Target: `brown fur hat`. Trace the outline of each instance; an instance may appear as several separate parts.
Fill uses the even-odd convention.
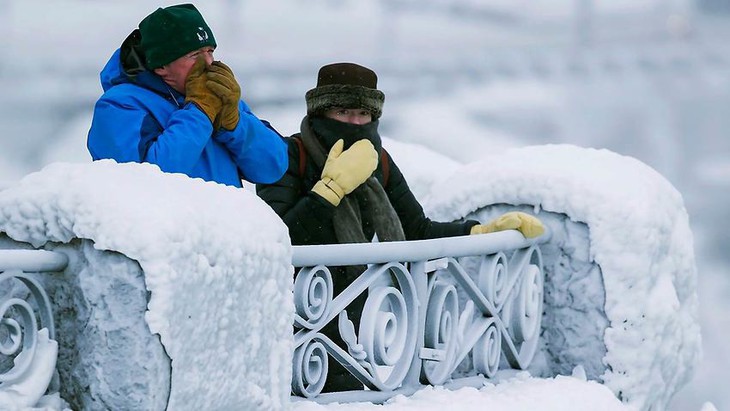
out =
[[[361,108],[370,111],[374,121],[382,115],[382,109],[385,97],[383,92],[377,89],[377,75],[371,69],[352,63],[335,63],[321,67],[318,74],[317,86],[306,93],[305,98],[307,105],[307,111],[309,115],[318,115],[333,107],[338,107],[356,109]]]

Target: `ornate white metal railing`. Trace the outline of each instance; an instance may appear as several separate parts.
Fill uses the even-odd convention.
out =
[[[350,400],[382,401],[397,394],[412,393],[424,384],[440,385],[463,376],[495,376],[502,359],[512,368],[524,369],[529,365],[536,351],[540,332],[543,296],[543,273],[539,243],[547,240],[548,235],[529,240],[513,230],[492,234],[417,241],[306,246],[293,246],[293,265],[300,268],[294,283],[294,299],[296,307],[292,388],[294,395],[322,402]],[[331,360],[339,363],[369,390],[338,393],[323,393]],[[342,274],[341,266],[368,266],[338,296],[333,293],[333,275]],[[344,343],[339,345],[333,341],[332,331],[324,332],[324,327],[336,319],[336,330]],[[352,308],[351,303],[360,295],[367,295],[364,306]],[[358,327],[348,318],[348,314],[362,310]],[[462,363],[470,365],[464,371]]]
[[[61,253],[42,250],[0,250],[0,391],[3,399],[12,401],[15,405],[33,406],[46,391],[54,375],[57,356],[57,345],[55,341],[55,329],[51,310],[52,306],[47,294],[34,275],[40,272],[62,271],[68,264],[68,257]]]

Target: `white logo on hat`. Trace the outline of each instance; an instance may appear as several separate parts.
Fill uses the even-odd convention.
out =
[[[209,37],[207,32],[206,31],[203,27],[198,27],[198,31],[199,30],[197,34],[199,41],[203,41],[208,40]]]

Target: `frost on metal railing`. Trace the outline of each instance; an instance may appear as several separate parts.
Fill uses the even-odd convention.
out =
[[[34,277],[34,273],[49,271],[61,271],[66,267],[68,260],[64,254],[41,250],[0,250],[0,406],[8,405],[33,407],[47,390],[55,373],[57,354],[57,346],[50,300],[38,280]]]
[[[494,376],[502,360],[512,368],[523,369],[529,365],[537,349],[542,316],[543,276],[541,256],[538,244],[549,236],[528,240],[515,230],[492,234],[406,242],[304,246],[293,246],[293,266],[301,267],[294,282],[295,320],[295,347],[293,363],[292,391],[295,395],[325,402],[332,400],[384,400],[394,395],[411,393],[424,384],[438,385],[468,375]],[[321,394],[332,360],[339,363],[369,389],[335,394]],[[333,291],[333,266],[367,266],[361,275],[336,296]],[[357,329],[349,318],[353,313],[350,303],[363,293],[367,296]],[[341,347],[322,331],[325,326],[334,322],[346,347]]]

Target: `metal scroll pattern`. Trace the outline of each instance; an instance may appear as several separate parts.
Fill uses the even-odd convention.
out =
[[[513,368],[524,369],[529,365],[537,349],[542,316],[543,284],[542,262],[539,248],[532,246],[515,252],[508,258],[504,252],[480,257],[476,268],[471,276],[456,258],[446,258],[429,262],[434,264],[411,264],[411,270],[422,268],[420,273],[410,271],[401,263],[373,264],[339,295],[333,295],[332,276],[328,268],[322,265],[302,268],[295,281],[294,296],[296,311],[292,390],[295,395],[312,398],[321,394],[332,360],[339,363],[371,390],[392,391],[409,384],[423,384],[440,385],[454,377],[454,371],[469,357],[474,372],[489,377],[495,376],[503,358]],[[357,331],[348,317],[348,305],[363,292],[368,294]],[[329,323],[335,321],[346,349],[334,343],[322,330]],[[426,278],[426,287],[418,288],[414,278]],[[417,367],[416,382],[406,378]],[[466,302],[460,305],[460,294],[467,295]]]
[[[294,294],[296,311],[295,320],[295,348],[293,366],[292,390],[295,394],[306,397],[312,397],[320,394],[327,376],[329,361],[336,360],[366,386],[373,390],[388,391],[395,389],[402,384],[411,364],[416,345],[418,309],[415,286],[405,266],[399,263],[388,263],[371,266],[341,293],[333,298],[331,274],[326,266],[318,266],[301,269],[295,281]],[[353,322],[348,318],[346,307],[357,297],[366,292],[368,296],[363,309],[357,333]],[[340,336],[347,346],[346,350],[336,344],[322,332],[322,328],[336,317]]]
[[[430,278],[428,308],[424,332],[424,345],[421,349],[422,368],[421,373],[422,379],[433,385],[440,385],[452,378],[453,373],[471,352],[473,370],[487,377],[493,377],[498,370],[502,357],[513,368],[524,369],[529,365],[537,349],[542,316],[543,284],[541,256],[538,248],[533,247],[523,250],[516,250],[509,261],[504,253],[481,257],[476,282],[456,259],[446,258],[446,268],[439,270]],[[462,311],[457,304],[457,285],[468,297]]]
[[[50,301],[46,293],[38,282],[28,274],[17,269],[0,272],[0,324],[0,358],[2,358],[2,367],[0,371],[0,391],[12,395],[23,395],[22,399],[33,403],[34,399],[29,398],[29,392],[20,388],[30,383],[36,386],[39,391],[36,396],[42,395],[50,380],[55,367],[56,353],[55,335]],[[40,380],[45,380],[45,386]]]

